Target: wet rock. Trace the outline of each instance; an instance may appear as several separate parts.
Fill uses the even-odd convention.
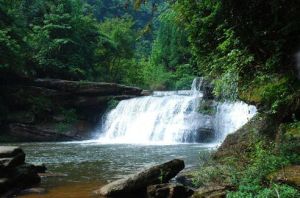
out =
[[[203,187],[196,190],[193,195],[192,198],[225,198],[227,190],[229,190],[229,187],[225,186],[211,186],[207,187]]]
[[[82,95],[100,95],[98,94],[107,95],[140,95],[142,91],[143,90],[135,87],[131,87],[113,83],[97,82],[88,82],[74,81],[55,79],[36,79],[34,83],[36,86],[48,88],[66,92],[69,92]]]
[[[9,179],[7,178],[0,178],[0,189],[6,189],[7,189],[10,183]],[[1,190],[0,191],[1,194]]]
[[[149,96],[153,94],[153,91],[149,90],[143,90],[141,93],[142,96]]]
[[[283,168],[271,174],[267,177],[268,179],[274,182],[286,183],[287,184],[293,185],[299,187],[300,187],[300,165],[292,165]]]
[[[216,136],[214,129],[210,128],[199,128],[197,131],[196,138],[196,142],[212,142],[215,138],[215,134]]]
[[[275,139],[274,135],[274,131],[276,131],[279,125],[278,121],[271,116],[266,114],[258,113],[246,124],[235,132],[236,133],[229,134],[213,156],[216,159],[224,159],[227,157],[236,157],[240,158],[240,156],[246,156],[245,152],[246,153],[252,149],[251,142],[253,142],[253,136],[257,139],[263,139],[267,137],[271,139]]]
[[[0,146],[0,197],[9,197],[13,193],[23,188],[29,187],[36,184],[40,183],[40,178],[37,173],[40,168],[30,164],[25,163],[25,154],[22,149],[18,147],[8,146]]]
[[[42,188],[35,187],[37,188],[31,188],[23,190],[20,192],[20,195],[31,194],[44,194],[46,193],[46,189]]]
[[[163,183],[167,182],[178,174],[184,167],[184,161],[176,159],[160,165],[154,166],[150,168],[133,175],[129,176],[126,178],[115,181],[106,185],[93,193],[104,196],[115,197],[121,197],[125,195],[135,194],[137,192],[142,191],[146,191],[147,186],[155,184]]]
[[[21,153],[25,154],[24,153],[23,150],[19,147],[11,146],[0,146],[0,158],[13,157]]]
[[[15,185],[21,188],[28,187],[40,183],[41,180],[36,170],[34,165],[28,164],[24,164],[22,165],[17,167],[13,170],[12,171],[11,177]]]
[[[97,127],[100,118],[105,112],[108,106],[109,101],[114,100],[121,100],[141,96],[142,89],[122,85],[113,83],[95,82],[87,82],[73,81],[54,79],[36,79],[23,84],[12,84],[8,86],[2,87],[3,100],[7,102],[7,107],[10,111],[9,115],[5,116],[2,124],[6,134],[10,137],[15,138],[19,141],[68,141],[86,139],[90,139],[93,128]],[[62,129],[66,135],[62,135],[52,128],[48,129],[46,125],[65,124],[68,117],[62,113],[60,109],[69,110],[75,110],[77,120],[72,123],[68,123],[71,129]],[[77,122],[85,122],[87,127],[82,128],[77,128]],[[34,113],[33,109],[37,107],[42,109],[40,109],[42,113]]]
[[[57,141],[78,140],[82,140],[81,136],[76,136],[64,134],[53,130],[44,128],[37,126],[18,123],[13,123],[9,125],[10,131],[10,135],[21,138],[24,140],[35,141]]]
[[[32,112],[26,111],[20,111],[18,112],[13,112],[9,113],[8,118],[7,117],[9,123],[10,122],[17,122],[21,123],[30,124],[34,122],[35,120],[35,116]]]
[[[212,100],[214,99],[213,88],[214,88],[211,82],[207,81],[208,80],[203,80],[202,84],[200,88],[200,89],[203,93],[203,99],[206,100]]]
[[[176,176],[175,180],[176,178],[176,182],[185,186],[194,187],[193,181],[193,177],[194,177],[192,173],[188,172],[182,172],[184,173],[180,173]]]
[[[11,168],[15,167],[24,163],[25,161],[25,155],[24,153],[20,153],[15,156],[10,158],[0,158],[0,170],[2,169]]]
[[[191,196],[194,192],[194,191],[182,185],[178,184],[164,183],[166,184],[162,184],[152,185],[147,187],[147,194],[148,198],[186,198]]]
[[[35,165],[35,169],[37,173],[45,173],[47,169],[45,165],[46,164],[43,164],[39,165]]]

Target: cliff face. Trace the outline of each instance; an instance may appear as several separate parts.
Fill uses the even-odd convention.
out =
[[[2,136],[4,131],[6,135],[16,137],[20,140],[31,141],[75,140],[89,138],[91,134],[89,133],[94,128],[101,118],[101,114],[103,114],[109,106],[116,104],[117,101],[134,97],[141,96],[142,90],[135,87],[130,87],[113,83],[71,81],[55,79],[35,79],[37,80],[16,84],[2,85],[1,90],[2,94],[1,101],[3,111],[0,120],[2,131]]]

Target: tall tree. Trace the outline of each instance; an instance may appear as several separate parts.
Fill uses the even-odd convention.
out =
[[[84,4],[78,0],[74,1],[70,0],[61,0],[58,5],[52,5],[49,13],[45,15],[42,25],[37,25],[33,27],[33,33],[31,36],[31,45],[35,52],[34,59],[38,66],[36,68],[39,76],[74,79],[81,79],[89,76],[93,69],[94,57],[94,53],[98,40],[98,33],[96,20],[90,15],[86,15],[84,12]]]

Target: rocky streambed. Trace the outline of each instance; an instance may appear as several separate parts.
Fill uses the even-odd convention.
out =
[[[0,146],[0,193],[1,197],[8,197],[16,193],[20,193],[23,189],[28,188],[40,183],[41,179],[38,174],[46,171],[46,167],[42,165],[33,165],[25,162],[25,156],[26,156],[24,152],[21,148],[12,146]]]
[[[169,191],[169,189],[182,189],[181,184],[179,187],[173,183],[175,177],[180,170],[185,167],[184,171],[195,168],[198,164],[199,160],[198,156],[200,152],[204,154],[209,153],[214,149],[214,145],[202,144],[155,145],[105,145],[94,142],[72,142],[58,143],[50,142],[48,143],[26,143],[12,144],[22,148],[26,153],[26,161],[33,164],[45,163],[47,168],[47,172],[43,174],[39,174],[42,178],[39,188],[43,188],[48,192],[41,194],[30,194],[23,197],[29,198],[42,197],[40,198],[57,197],[97,197],[101,196],[93,191],[99,191],[102,186],[110,182],[130,177],[138,173],[144,172],[142,182],[139,179],[139,188],[147,190],[147,186],[152,186],[150,190],[154,195],[157,190],[161,191]],[[176,158],[180,160],[164,165],[158,165],[170,161]],[[155,171],[151,174],[146,171],[150,169]],[[158,170],[157,166],[163,168]],[[133,186],[137,183],[130,183]],[[79,189],[74,192],[74,188]],[[167,174],[169,170],[171,174]]]

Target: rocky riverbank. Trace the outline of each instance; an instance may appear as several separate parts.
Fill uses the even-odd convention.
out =
[[[219,148],[209,157],[202,159],[201,165],[197,170],[186,173],[182,175],[179,181],[187,185],[197,188],[194,193],[193,197],[198,198],[204,198],[209,197],[213,198],[228,197],[256,197],[259,193],[263,197],[277,197],[276,193],[285,197],[300,197],[300,187],[299,183],[300,179],[299,158],[300,149],[299,140],[299,126],[284,123],[283,120],[287,119],[287,115],[284,111],[277,114],[259,113],[254,117],[245,125],[234,133],[227,136],[225,140]],[[286,107],[285,111],[289,110]]]
[[[108,109],[113,107],[120,100],[140,96],[142,95],[142,90],[138,88],[121,85],[113,83],[72,81],[55,79],[37,79],[35,80],[27,80],[23,82],[3,84],[0,87],[1,93],[3,96],[1,110],[3,114],[0,117],[0,126],[1,132],[0,137],[0,141],[31,141],[55,141],[78,140],[90,138],[93,135],[90,133],[100,120],[103,113]]]
[[[37,173],[42,173],[46,171],[45,166],[36,166],[25,162],[25,154],[22,149],[18,147],[8,146],[0,146],[0,197],[9,197],[9,196],[19,192],[23,189],[31,187],[40,183],[41,179]]]
[[[193,190],[189,188],[182,185],[168,182],[177,175],[180,171],[185,168],[184,161],[176,159],[160,165],[154,166],[141,172],[129,176],[123,179],[117,180],[104,186],[100,189],[95,191],[94,194],[101,196],[108,197],[116,197],[120,198],[129,197],[139,197],[158,198],[158,197],[165,198],[163,197],[174,198],[178,197],[182,198],[189,197],[193,194]]]

